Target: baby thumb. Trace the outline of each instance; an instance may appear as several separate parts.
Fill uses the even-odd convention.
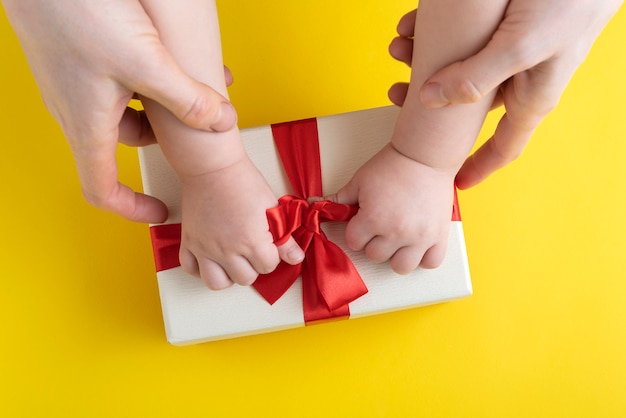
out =
[[[351,181],[340,189],[340,190],[333,194],[325,196],[322,198],[314,198],[308,200],[326,200],[341,204],[348,204],[350,205],[358,203],[358,187],[355,186],[353,181]]]
[[[304,252],[301,248],[297,243],[293,237],[290,237],[287,242],[277,247],[279,253],[280,259],[291,265],[295,265],[299,263],[303,260],[305,256]]]

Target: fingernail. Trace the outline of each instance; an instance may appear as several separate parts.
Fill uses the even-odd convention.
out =
[[[296,246],[289,250],[287,256],[289,259],[291,264],[295,264],[299,263],[304,260],[305,255],[301,248],[300,248]]]
[[[423,86],[420,92],[420,99],[423,105],[429,108],[439,108],[448,105],[449,101],[446,97],[442,88],[440,84],[436,83],[428,83],[424,86]]]
[[[211,128],[215,131],[219,132],[223,132],[227,131],[231,129],[236,125],[237,119],[237,114],[234,108],[231,103],[227,102],[222,102],[221,105],[217,120],[212,123]]]

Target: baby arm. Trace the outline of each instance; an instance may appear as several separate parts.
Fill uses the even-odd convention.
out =
[[[474,143],[493,99],[493,92],[478,102],[467,106],[449,107],[434,110],[423,107],[419,98],[419,90],[427,78],[441,67],[473,54],[487,43],[501,20],[508,2],[504,0],[421,0],[416,19],[411,80],[408,94],[395,126],[390,143],[359,169],[351,181],[332,198],[342,203],[358,203],[359,211],[347,226],[346,235],[347,245],[356,250],[364,249],[367,256],[376,263],[390,260],[392,268],[399,273],[408,273],[420,265],[426,268],[436,267],[443,261],[446,251],[453,199],[454,178]]]
[[[180,257],[182,267],[189,273],[201,276],[209,288],[217,289],[227,287],[233,282],[244,285],[251,284],[259,274],[273,271],[282,256],[287,262],[299,262],[304,255],[292,239],[278,250],[269,231],[265,210],[276,205],[277,201],[268,185],[246,154],[237,127],[222,133],[209,132],[192,129],[179,122],[170,112],[154,101],[143,99],[146,111],[164,154],[180,178],[182,185],[182,237]],[[216,7],[213,0],[184,0],[173,2],[158,0],[140,0],[143,6],[153,22],[163,43],[185,72],[219,91],[224,97],[228,97],[225,84]]]

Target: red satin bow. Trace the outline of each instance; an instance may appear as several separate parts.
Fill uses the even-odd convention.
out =
[[[305,252],[306,256],[303,262],[297,265],[290,265],[282,262],[274,272],[266,275],[260,275],[253,285],[262,296],[271,304],[281,297],[300,275],[302,276],[303,305],[305,322],[309,323],[329,318],[349,316],[349,303],[366,293],[367,289],[358,272],[347,255],[336,245],[327,238],[321,228],[321,223],[325,221],[347,221],[356,213],[357,208],[347,205],[336,204],[328,201],[309,203],[305,200],[296,196],[288,195],[279,199],[279,206],[268,211],[268,217],[272,231],[283,231],[282,235],[275,235],[277,243],[284,241],[291,235]]]
[[[281,297],[300,275],[302,276],[304,318],[306,323],[332,318],[349,316],[349,303],[366,293],[367,289],[358,272],[347,255],[336,245],[329,240],[321,229],[321,223],[327,221],[347,221],[357,213],[357,207],[325,201],[308,203],[306,197],[322,195],[321,172],[317,126],[315,118],[299,121],[273,125],[272,130],[275,144],[292,187],[296,195],[286,195],[279,199],[279,207],[267,210],[268,222],[276,243],[280,245],[292,236],[305,252],[306,256],[303,262],[294,266],[282,262],[274,272],[260,276],[253,285],[271,305]]]

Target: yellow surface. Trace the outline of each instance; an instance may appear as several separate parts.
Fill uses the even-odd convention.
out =
[[[2,12],[0,16],[1,83],[0,108],[0,175],[2,238],[0,245],[0,415],[8,417],[186,417],[203,416],[226,417],[626,417],[626,144],[626,54],[626,12],[623,8],[605,31],[567,89],[557,110],[543,123],[522,158],[477,188],[460,194],[475,295],[458,302],[380,316],[181,348],[165,342],[147,228],[90,208],[81,197],[71,155],[57,125],[45,111],[18,44]],[[231,0],[219,2],[226,60],[236,75],[231,97],[238,108],[242,127],[386,105],[386,86],[409,75],[407,69],[388,58],[386,50],[398,17],[412,6],[413,1],[320,1],[312,2]],[[122,180],[139,189],[140,179],[135,150],[119,149]],[[483,139],[498,120],[494,115],[488,120]]]

